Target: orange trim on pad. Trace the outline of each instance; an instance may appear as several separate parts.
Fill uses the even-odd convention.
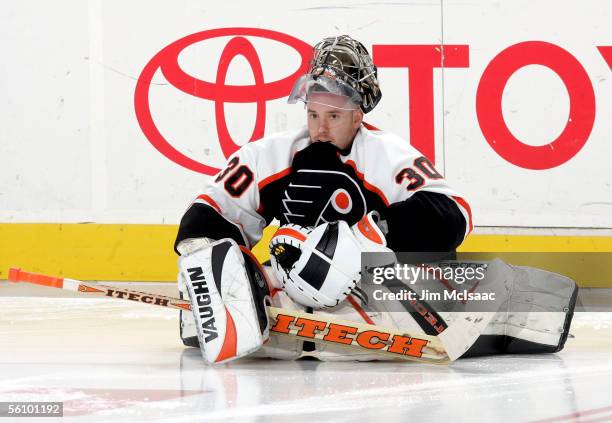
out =
[[[347,297],[348,302],[352,305],[355,310],[359,313],[366,323],[373,325],[375,324],[371,319],[360,306],[357,302],[350,293]]]
[[[237,352],[237,336],[236,331],[235,324],[227,308],[225,308],[226,314],[226,332],[224,342],[219,354],[215,361],[218,362],[235,357]]]

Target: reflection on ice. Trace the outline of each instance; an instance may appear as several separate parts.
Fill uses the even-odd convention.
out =
[[[572,331],[575,336],[560,354],[491,357],[460,360],[448,367],[401,362],[337,363],[304,360],[293,362],[266,360],[246,360],[217,367],[205,367],[197,350],[183,348],[178,337],[176,312],[134,303],[74,298],[0,297],[0,397],[2,401],[64,401],[66,421],[166,421],[171,422],[215,421],[264,422],[361,421],[532,421],[562,418],[573,413],[587,412],[599,419],[612,415],[612,403],[608,398],[612,383],[612,313],[578,313]]]

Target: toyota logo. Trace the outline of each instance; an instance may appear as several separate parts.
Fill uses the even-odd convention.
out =
[[[153,76],[159,69],[170,84],[179,90],[189,95],[214,102],[216,127],[221,149],[226,158],[240,148],[230,136],[225,118],[224,103],[257,103],[256,121],[250,141],[259,139],[264,136],[266,112],[266,101],[281,98],[288,95],[296,79],[307,71],[312,49],[310,45],[294,37],[276,31],[254,28],[220,28],[200,32],[181,38],[162,49],[148,62],[139,76],[135,91],[134,102],[137,120],[146,137],[156,149],[173,162],[196,172],[212,175],[220,170],[189,157],[177,150],[159,131],[152,117],[149,101],[149,91]],[[295,72],[285,78],[271,82],[265,82],[259,57],[252,43],[246,37],[248,36],[270,39],[294,48],[301,57],[301,64]],[[184,49],[196,43],[215,38],[233,36],[223,50],[218,61],[216,80],[212,82],[203,81],[184,72],[179,65],[178,57]],[[251,67],[255,83],[249,86],[239,85],[227,85],[225,81],[229,65],[236,56],[243,56]]]

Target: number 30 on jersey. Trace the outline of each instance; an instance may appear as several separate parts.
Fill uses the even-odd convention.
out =
[[[246,165],[239,165],[239,161],[238,157],[233,157],[228,163],[227,167],[217,175],[214,182],[218,183],[228,176],[224,183],[224,187],[229,194],[233,197],[239,197],[243,194],[253,181],[254,178],[253,173]]]

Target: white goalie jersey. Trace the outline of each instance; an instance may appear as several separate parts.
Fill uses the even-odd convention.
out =
[[[407,142],[394,134],[362,125],[348,151],[341,151],[329,143],[310,141],[306,127],[296,131],[272,135],[244,146],[229,159],[226,167],[206,184],[183,219],[177,243],[183,239],[203,236],[214,239],[230,237],[250,248],[261,238],[264,227],[276,218],[282,224],[291,223],[312,228],[322,223],[344,220],[351,226],[371,211],[378,211],[388,226],[387,240],[389,247],[397,251],[449,251],[459,245],[472,228],[471,211],[467,201],[449,185],[428,159],[421,154]]]

